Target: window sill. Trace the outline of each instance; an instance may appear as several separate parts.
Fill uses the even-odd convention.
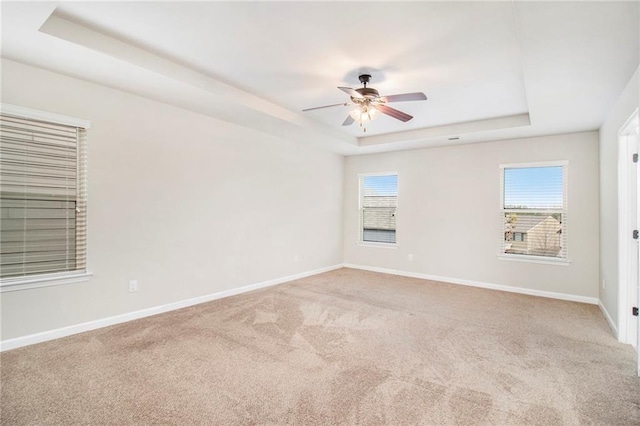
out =
[[[503,260],[521,262],[553,265],[564,266],[569,266],[571,263],[571,261],[567,259],[563,259],[547,257],[537,256],[506,254],[497,254],[498,259]]]
[[[395,243],[385,243],[365,242],[358,242],[358,245],[364,247],[386,248],[389,249],[397,249],[399,244]]]
[[[71,273],[52,274],[40,275],[36,275],[29,277],[23,277],[9,278],[0,280],[0,293],[45,287],[79,283],[88,282],[93,274],[90,272],[75,272]]]

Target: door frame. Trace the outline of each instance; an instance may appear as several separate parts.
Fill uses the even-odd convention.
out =
[[[631,235],[637,220],[637,216],[631,214],[629,194],[631,173],[637,173],[629,154],[629,145],[633,139],[637,138],[640,120],[637,108],[621,127],[618,133],[619,146],[618,177],[618,247],[619,251],[618,290],[618,341],[631,344],[633,338],[630,334],[630,308],[635,301],[630,300],[633,284],[630,278],[633,268],[638,268],[638,258],[632,255],[631,245],[636,243],[632,239]],[[636,183],[636,203],[639,209],[640,197],[638,193],[640,182]]]

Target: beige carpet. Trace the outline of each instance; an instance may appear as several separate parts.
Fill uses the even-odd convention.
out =
[[[1,354],[1,421],[2,425],[141,424],[312,424],[481,424],[514,425],[590,424],[605,425],[640,424],[640,380],[635,377],[634,349],[616,342],[597,306],[505,293],[347,269],[342,269],[271,288]]]

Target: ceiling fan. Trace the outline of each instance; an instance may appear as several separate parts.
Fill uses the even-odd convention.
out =
[[[338,106],[344,106],[355,105],[355,107],[349,114],[342,124],[342,126],[349,126],[357,120],[366,133],[365,123],[374,119],[378,116],[380,112],[394,118],[404,122],[411,120],[413,116],[388,106],[386,103],[397,102],[427,100],[426,94],[419,92],[382,96],[380,96],[378,90],[366,86],[372,77],[368,74],[363,74],[358,77],[364,87],[356,89],[345,87],[337,87],[350,96],[350,102],[346,102],[323,106],[304,109],[303,112]]]

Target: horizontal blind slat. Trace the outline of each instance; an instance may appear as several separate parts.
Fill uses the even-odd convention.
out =
[[[0,209],[2,219],[32,219],[30,218],[39,219],[74,219],[76,213],[74,208],[59,209],[37,208],[23,209],[19,208],[5,209]]]
[[[29,219],[28,229],[33,230],[45,230],[68,229],[75,229],[76,225],[72,222],[70,223],[66,219]],[[15,220],[2,219],[2,231],[18,230],[22,231],[25,227],[23,219]]]
[[[66,238],[64,239],[45,240],[27,241],[4,241],[0,242],[0,253],[5,254],[5,253],[30,252],[40,252],[53,251],[66,250],[68,245],[74,242],[76,238]]]
[[[66,240],[68,238],[69,230],[65,228],[66,229],[46,230],[37,230],[27,229],[23,231],[19,230],[8,231],[4,230],[0,231],[0,238],[3,243],[11,242],[34,241]],[[72,236],[76,234],[73,231]]]
[[[7,266],[6,268],[3,268],[3,277],[8,278],[10,277],[23,276],[48,273],[73,271],[78,269],[75,260],[70,260],[69,262],[65,261],[49,262],[36,262],[28,264]]]
[[[76,254],[75,252],[68,252],[66,250],[62,251],[50,252],[45,253],[35,254],[31,254],[31,262],[41,262],[60,261],[64,260],[66,262],[68,257],[71,258],[75,258]],[[21,265],[23,262],[23,255],[19,253],[14,254],[9,254],[3,255],[0,259],[0,265],[4,266],[11,265]]]

